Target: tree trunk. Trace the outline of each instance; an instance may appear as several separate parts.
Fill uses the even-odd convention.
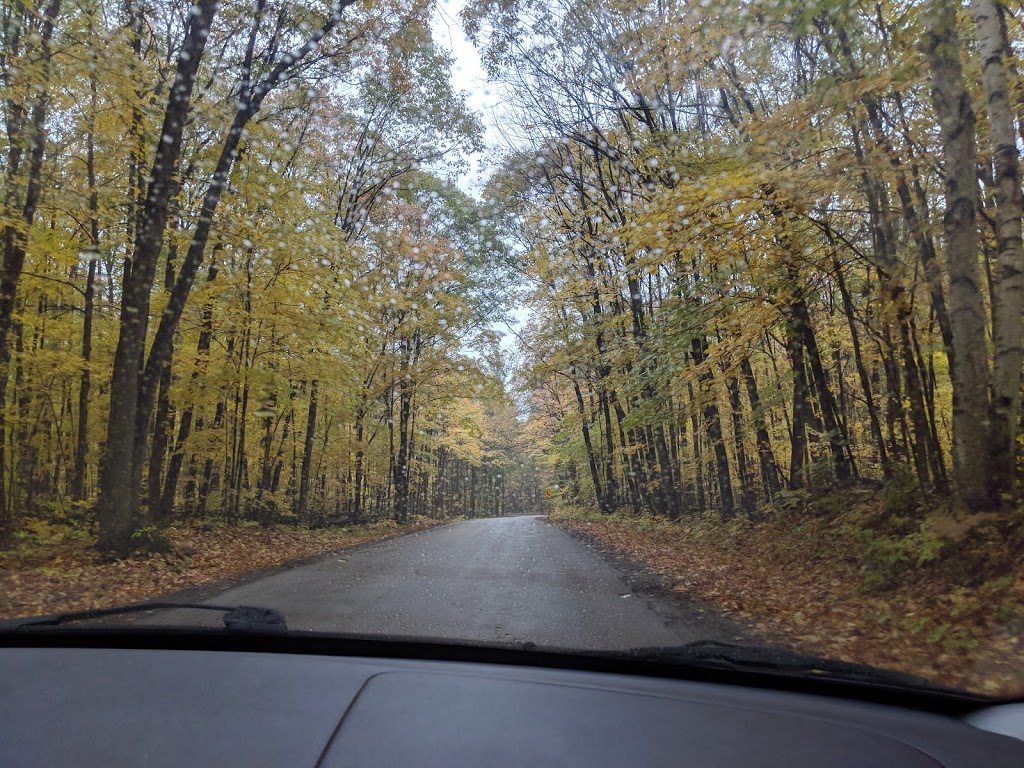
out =
[[[265,98],[340,22],[343,12],[355,0],[341,0],[333,5],[330,18],[294,50],[280,56],[260,82],[253,83],[252,74],[257,36],[263,20],[263,2],[258,5],[245,53],[236,112],[223,143],[213,176],[204,196],[192,239],[153,341],[148,360],[144,358],[149,299],[157,259],[163,239],[168,205],[176,184],[174,174],[181,149],[182,130],[188,111],[192,88],[218,0],[199,0],[190,19],[165,117],[130,273],[125,282],[121,328],[115,360],[111,391],[118,408],[112,408],[108,431],[107,455],[101,474],[101,522],[100,547],[114,552],[125,550],[134,525],[133,510],[137,505],[141,472],[136,460],[138,440],[145,440],[145,434],[132,433],[132,424],[148,425],[160,370],[169,358],[172,340],[192,284],[203,259],[212,224],[247,124],[258,112]],[[127,409],[137,413],[134,419],[119,414]],[[234,506],[237,514],[237,494]]]
[[[737,470],[740,487],[739,497],[741,511],[749,516],[755,509],[755,500],[749,470],[746,449],[739,382],[736,377],[727,375],[727,387],[729,395],[731,418],[735,448]]]
[[[312,463],[317,415],[318,395],[319,382],[313,379],[310,383],[309,396],[309,401],[299,488],[298,501],[296,511],[301,521],[309,518],[307,507],[310,487],[310,472]]]
[[[39,58],[42,68],[36,85],[38,89],[34,105],[23,107],[20,115],[6,115],[5,126],[8,137],[8,155],[5,181],[4,218],[7,222],[0,233],[2,248],[2,269],[0,273],[0,534],[9,528],[11,504],[6,492],[6,481],[3,477],[6,465],[6,409],[9,354],[7,338],[13,325],[18,286],[26,257],[29,233],[34,221],[42,191],[41,174],[46,142],[46,128],[49,99],[48,89],[50,72],[51,45],[56,19],[60,12],[61,0],[51,0],[43,12],[39,31],[32,30],[33,39],[38,33]],[[23,188],[20,177],[22,153],[28,148],[28,166]],[[19,194],[24,187],[24,195]]]
[[[614,437],[612,431],[611,411],[607,392],[602,389],[599,395],[599,405],[603,418],[605,437],[605,458],[604,462],[606,487],[606,501],[607,511],[614,511],[618,501],[618,485],[615,473],[615,459]]]
[[[989,438],[989,495],[994,504],[1013,492],[1017,447],[1016,440],[1020,411],[1021,373],[1024,338],[1024,250],[1022,246],[1022,204],[1021,178],[1007,67],[1011,57],[1003,13],[999,0],[973,0],[972,4],[982,62],[982,81],[986,97],[989,130],[995,177],[997,260],[996,300],[993,304],[993,348],[991,423]]]
[[[204,462],[202,472],[198,486],[196,513],[199,517],[205,515],[207,511],[210,494],[216,490],[221,481],[221,473],[217,470],[213,457],[208,457]],[[223,429],[226,416],[226,402],[222,399],[218,399],[215,409],[213,424],[213,429]],[[197,418],[196,427],[198,433],[203,427],[202,420]]]
[[[807,448],[807,424],[810,408],[809,395],[804,358],[803,333],[799,326],[800,318],[790,311],[786,325],[786,344],[790,359],[793,375],[792,421],[790,475],[789,486],[792,491],[804,487],[804,471]]]
[[[715,397],[713,375],[706,366],[699,376],[701,396],[705,401],[703,407],[704,426],[710,443],[715,455],[716,472],[722,517],[726,519],[731,518],[735,511],[735,502],[733,494],[727,450],[724,443],[719,410]],[[703,338],[694,338],[691,345],[694,363],[699,366],[705,362],[706,342]]]
[[[241,395],[236,404],[236,416],[237,438],[235,449],[235,456],[232,469],[231,483],[229,487],[230,494],[227,509],[227,517],[232,522],[237,522],[240,515],[242,493],[245,483],[246,459],[247,421],[249,398],[249,383],[247,378],[241,389]]]
[[[471,466],[470,470],[469,493],[469,516],[471,519],[475,519],[477,515],[477,466]]]
[[[834,259],[833,264],[838,287],[841,295],[844,311],[850,331],[855,363],[868,412],[870,429],[878,451],[881,468],[884,478],[889,479],[892,475],[892,469],[889,464],[884,438],[868,372],[864,364],[859,332],[856,327],[855,317],[851,295],[846,284],[838,258]]]
[[[706,509],[706,498],[704,482],[703,461],[699,415],[699,410],[692,383],[688,381],[687,385],[689,400],[689,407],[691,419],[691,428],[694,471],[694,478],[696,510],[697,514],[703,514]]]
[[[989,440],[988,386],[989,382],[986,354],[985,313],[979,274],[976,218],[979,205],[976,166],[975,117],[964,81],[960,54],[961,46],[956,29],[957,4],[949,0],[935,0],[925,41],[930,68],[932,97],[939,124],[945,162],[945,180],[946,212],[944,218],[950,290],[950,318],[955,352],[950,372],[953,389],[953,472],[954,490],[961,505],[967,508],[988,507],[991,501],[988,494]]]
[[[599,508],[604,512],[610,511],[607,507],[599,473],[598,466],[586,414],[585,403],[578,381],[573,377],[572,381],[576,398],[582,433],[587,454],[588,462],[596,499]]]
[[[364,453],[362,445],[364,430],[363,420],[365,417],[361,408],[357,413],[356,428],[355,432],[357,448],[355,455],[354,480],[354,498],[352,520],[354,524],[362,523],[363,503],[363,469]]]
[[[185,445],[191,433],[194,413],[194,405],[190,402],[182,411],[179,422],[178,432],[164,481],[157,513],[161,517],[166,518],[172,513],[177,485],[185,455]],[[197,344],[197,356],[196,363],[191,375],[191,380],[194,384],[203,373],[213,338],[213,303],[207,303],[202,309],[202,325]],[[215,263],[209,268],[207,283],[212,282],[218,274],[218,268]]]
[[[839,416],[838,408],[823,366],[808,308],[805,300],[801,297],[791,306],[797,318],[808,360],[811,374],[820,404],[824,428],[828,435],[829,445],[836,477],[840,481],[850,480],[854,473],[854,469],[849,452],[848,439]]]
[[[403,377],[399,383],[399,443],[393,470],[395,520],[400,524],[405,524],[408,520],[408,495],[410,468],[410,439],[409,430],[411,414],[411,395],[407,380]]]
[[[756,439],[760,469],[767,499],[771,501],[780,490],[781,486],[769,435],[762,408],[756,381],[753,370],[748,357],[744,356],[740,363],[744,379],[756,434]]]
[[[106,446],[100,469],[100,493],[96,507],[100,528],[98,546],[112,555],[125,555],[130,548],[131,538],[139,519],[139,469],[134,465],[136,453],[136,414],[139,395],[140,368],[143,360],[149,315],[150,297],[157,261],[162,249],[169,205],[177,188],[176,175],[194,82],[219,0],[199,0],[190,17],[182,49],[178,57],[174,86],[170,91],[142,214],[142,219],[130,264],[126,264],[120,321],[120,331],[114,359]]]
[[[18,127],[10,124],[5,126],[10,143],[7,169],[5,214],[11,218],[4,226],[0,236],[3,246],[3,261],[0,276],[0,350],[5,350],[13,319],[17,288],[25,262],[29,233],[34,221],[42,191],[41,174],[47,135],[46,128],[50,95],[48,91],[52,50],[51,45],[56,19],[60,12],[61,0],[51,0],[43,12],[43,20],[38,34],[39,58],[41,65],[34,104],[28,110],[28,123],[24,134],[17,137]],[[21,153],[28,149],[28,167],[25,176],[23,197],[16,196],[22,186],[18,182]],[[8,358],[5,351],[0,359],[0,364],[6,364]]]
[[[616,422],[623,465],[629,469],[625,472],[628,491],[631,505],[635,513],[640,513],[641,495],[640,489],[643,483],[644,476],[640,460],[635,448],[635,441],[631,430],[628,438],[624,428],[625,414],[617,396],[613,390],[609,395],[616,417]]]
[[[169,391],[171,384],[171,363],[169,359],[161,373],[159,387],[158,402],[149,461],[147,482],[148,512],[150,519],[157,524],[167,523],[165,512],[169,515],[171,510],[162,508],[161,499],[163,467],[166,457],[169,436],[173,419],[169,396]]]

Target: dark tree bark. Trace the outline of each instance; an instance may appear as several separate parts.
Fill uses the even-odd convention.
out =
[[[824,426],[827,433],[836,477],[841,481],[849,480],[855,474],[848,446],[848,438],[840,418],[837,404],[823,366],[808,308],[804,299],[801,297],[791,305],[800,329],[815,390],[819,398]]]
[[[329,19],[297,48],[270,61],[268,73],[256,83],[252,79],[256,37],[263,20],[263,3],[258,4],[245,55],[237,110],[225,138],[210,185],[206,190],[191,241],[156,333],[148,358],[144,357],[150,290],[166,224],[168,204],[174,190],[174,172],[180,155],[182,131],[187,115],[196,73],[218,0],[201,0],[191,16],[168,105],[131,270],[125,284],[121,326],[111,394],[122,407],[112,408],[108,431],[108,452],[101,474],[101,526],[100,547],[116,553],[126,551],[135,521],[133,511],[137,510],[142,468],[136,457],[150,419],[160,374],[170,357],[174,333],[204,255],[214,218],[246,127],[259,110],[266,96],[340,23],[343,12],[354,0],[335,2]],[[124,410],[135,412],[134,429],[130,418],[119,414]],[[233,505],[236,513],[239,496],[236,492]]]
[[[61,7],[61,0],[51,0],[44,9],[38,33],[39,58],[41,67],[37,92],[31,107],[12,105],[5,116],[9,144],[5,183],[6,191],[4,206],[13,221],[4,225],[0,237],[3,247],[3,261],[0,276],[0,356],[0,364],[5,365],[7,361],[7,337],[11,328],[18,284],[24,267],[29,232],[34,222],[42,191],[41,175],[47,135],[46,126],[50,102],[49,85],[53,33]],[[23,178],[21,174],[21,161],[27,150],[28,166]],[[26,31],[32,38],[37,32],[30,26]]]
[[[83,293],[84,302],[81,358],[84,365],[80,377],[78,411],[78,428],[74,468],[70,485],[70,492],[73,499],[79,502],[85,498],[85,481],[89,443],[89,411],[91,388],[91,378],[92,330],[95,306],[95,283],[99,252],[99,204],[95,165],[95,128],[97,104],[97,83],[95,77],[90,76],[90,103],[87,121],[86,172],[89,194],[88,205],[90,214],[89,223],[89,241],[87,250],[89,257],[85,289]]]
[[[308,519],[309,515],[308,505],[310,488],[310,474],[312,463],[317,418],[318,396],[319,381],[313,379],[309,386],[309,400],[302,461],[300,476],[299,491],[296,512],[300,519]]]
[[[605,442],[605,450],[604,465],[606,488],[606,511],[614,511],[618,502],[618,485],[615,473],[615,448],[608,394],[602,389],[599,394],[599,407],[603,418]]]
[[[361,410],[357,414],[355,434],[358,447],[355,453],[354,482],[354,498],[352,520],[354,524],[362,523],[363,511],[363,468],[364,452],[362,446],[364,431],[363,420],[365,416]]]
[[[852,299],[844,278],[842,268],[838,260],[834,260],[835,275],[839,289],[848,326],[850,330],[855,362],[868,413],[870,427],[879,455],[879,460],[884,478],[889,479],[892,475],[892,469],[888,460],[885,442],[868,372],[864,364],[859,333],[857,329]]]
[[[755,431],[761,477],[767,498],[770,502],[781,489],[781,485],[768,431],[761,406],[759,393],[752,366],[748,358],[744,356],[740,363],[750,405]]]
[[[100,523],[99,548],[115,555],[125,555],[130,548],[132,535],[138,523],[141,467],[136,468],[136,412],[139,399],[140,366],[143,359],[149,315],[150,295],[157,263],[163,244],[169,205],[177,187],[175,179],[195,79],[218,4],[217,0],[199,0],[190,17],[163,119],[160,135],[131,261],[126,266],[123,286],[119,336],[115,354],[111,386],[111,404],[105,452],[101,462],[100,491],[96,509]]]
[[[719,496],[720,512],[723,518],[727,519],[732,517],[735,511],[735,501],[733,493],[728,456],[723,438],[719,409],[713,393],[713,374],[706,365],[699,376],[701,394],[704,400],[703,409],[704,426],[715,457],[715,464]],[[691,351],[695,365],[701,366],[705,361],[707,345],[703,338],[694,338],[691,345]]]
[[[89,410],[91,386],[91,373],[90,368],[92,345],[92,327],[94,311],[95,278],[98,260],[90,257],[84,296],[84,307],[82,341],[82,354],[83,368],[80,376],[78,410],[78,429],[74,470],[71,483],[71,495],[74,500],[80,501],[85,498],[85,481],[89,443]]]
[[[162,476],[173,419],[169,393],[171,382],[171,365],[169,360],[161,372],[157,407],[153,429],[153,436],[148,468],[147,507],[150,519],[161,525],[167,522],[165,512],[168,516],[172,510],[161,508],[161,492],[163,487]]]
[[[26,258],[29,232],[34,222],[42,190],[41,174],[47,136],[46,125],[50,99],[49,86],[52,36],[61,7],[61,0],[51,0],[43,10],[38,35],[41,68],[37,94],[31,107],[12,99],[6,99],[4,119],[8,142],[8,155],[6,167],[4,212],[8,222],[0,231],[2,247],[2,270],[0,274],[0,535],[9,529],[11,504],[6,494],[6,484],[2,477],[6,467],[6,428],[4,414],[7,402],[8,368],[10,357],[7,341],[13,323],[18,286]],[[23,32],[13,31],[14,39],[5,39],[5,43],[17,49],[22,35],[31,39],[38,31],[29,23]],[[29,167],[22,175],[22,161],[27,150]]]
[[[571,373],[574,392],[576,399],[582,434],[587,454],[588,464],[594,489],[596,500],[600,509],[605,512],[609,511],[601,480],[596,454],[593,444],[586,412],[585,403],[574,369]]]
[[[700,410],[695,395],[692,383],[688,381],[687,386],[689,398],[689,408],[691,419],[691,427],[695,482],[695,492],[696,512],[701,515],[706,509],[706,491],[704,481],[704,467],[701,443],[700,418]]]
[[[394,501],[395,520],[400,524],[405,524],[408,519],[408,498],[410,466],[410,441],[409,428],[411,417],[411,402],[412,396],[408,382],[403,378],[399,383],[399,412],[398,435],[398,448],[393,467]]]
[[[793,373],[793,385],[790,477],[789,486],[792,491],[803,488],[805,483],[804,472],[807,449],[807,423],[810,413],[809,391],[804,360],[803,332],[799,324],[801,319],[799,315],[790,312],[786,320],[786,345]]]
[[[180,473],[185,456],[186,442],[191,434],[195,407],[190,403],[182,410],[179,421],[178,432],[164,481],[157,513],[159,517],[166,519],[172,512]],[[203,373],[213,338],[213,305],[209,301],[202,309],[202,324],[197,344],[197,360],[191,375],[192,383],[196,382]],[[212,282],[218,274],[218,268],[215,263],[209,269],[207,282]]]
[[[740,485],[739,504],[741,511],[749,515],[755,510],[755,499],[748,466],[745,442],[745,434],[742,412],[742,402],[740,394],[739,382],[735,376],[728,376],[727,381],[731,413],[731,420],[735,445],[737,473]]]

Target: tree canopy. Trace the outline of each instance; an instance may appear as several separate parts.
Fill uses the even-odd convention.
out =
[[[962,508],[997,510],[1019,498],[1021,487],[1021,387],[1024,268],[1019,143],[1024,134],[1019,71],[1020,8],[997,0],[908,2],[626,2],[622,0],[472,0],[462,6],[462,23],[503,96],[501,147],[482,197],[459,187],[469,161],[485,148],[483,128],[453,76],[454,54],[433,40],[431,0],[104,2],[2,2],[0,53],[3,272],[0,287],[0,530],[9,535],[31,519],[61,519],[95,527],[102,550],[124,555],[145,532],[179,519],[319,524],[542,509],[543,498],[676,517],[705,514],[758,517],[785,498],[848,483],[909,479],[922,494],[953,495]],[[525,307],[514,356],[498,330],[519,304]]]
[[[704,514],[761,516],[784,495],[822,491],[836,484],[910,477],[923,494],[954,494],[961,509],[997,509],[1019,498],[1021,483],[1021,381],[1024,290],[1018,145],[1022,134],[1019,9],[997,1],[908,3],[805,2],[640,3],[597,0],[478,2],[464,9],[464,21],[509,100],[507,132],[515,145],[491,183],[490,194],[515,209],[520,266],[532,319],[524,334],[522,369],[531,390],[531,429],[546,435],[546,463],[567,502],[678,517]]]

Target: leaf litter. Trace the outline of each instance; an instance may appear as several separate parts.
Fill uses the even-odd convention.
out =
[[[1024,563],[1018,547],[998,576],[985,578],[983,562],[976,563],[967,578],[953,557],[932,567],[910,568],[898,582],[880,590],[868,588],[872,573],[850,532],[827,520],[810,520],[789,528],[772,522],[723,524],[704,521],[671,523],[663,519],[573,511],[555,512],[550,520],[656,572],[668,590],[709,604],[751,626],[767,642],[811,654],[906,672],[945,685],[993,696],[1020,696],[1024,689]],[[991,551],[991,543],[980,549]]]
[[[420,531],[452,521],[420,517],[401,527],[390,520],[366,525],[324,529],[239,527],[205,525],[167,528],[161,532],[170,543],[169,552],[106,562],[96,550],[93,539],[86,537],[67,542],[24,544],[0,553],[0,619],[123,605],[162,597],[180,590],[223,580],[317,555],[324,555],[361,544]]]

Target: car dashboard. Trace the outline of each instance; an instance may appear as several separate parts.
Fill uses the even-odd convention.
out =
[[[348,766],[670,766],[693,768],[716,766],[920,766],[1024,766],[1024,741],[988,729],[1011,731],[1024,723],[1024,704],[1006,704],[955,715],[838,696],[719,682],[509,663],[498,664],[437,658],[411,658],[221,649],[217,647],[90,647],[53,640],[42,646],[27,643],[0,648],[0,766],[301,766],[333,768]]]

